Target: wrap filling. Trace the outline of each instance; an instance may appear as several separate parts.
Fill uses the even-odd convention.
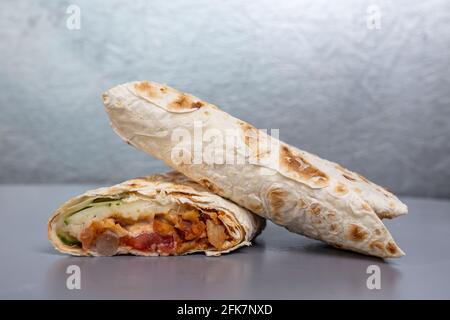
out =
[[[239,230],[227,223],[231,217],[225,217],[225,213],[219,210],[203,209],[187,204],[181,204],[173,202],[166,203],[157,201],[153,199],[143,199],[132,195],[120,199],[98,198],[75,206],[67,212],[57,225],[57,235],[64,244],[71,246],[76,246],[88,253],[104,256],[119,254],[135,253],[169,255],[181,254],[201,250],[221,251],[226,250],[236,245],[240,240]]]

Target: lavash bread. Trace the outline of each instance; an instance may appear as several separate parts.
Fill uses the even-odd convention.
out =
[[[48,222],[48,238],[55,248],[61,252],[77,256],[98,255],[94,252],[88,252],[79,246],[69,245],[63,242],[58,234],[59,230],[63,225],[66,218],[75,211],[79,210],[96,199],[120,199],[127,196],[135,195],[162,205],[177,204],[190,206],[201,210],[220,212],[222,221],[236,240],[236,245],[225,250],[195,250],[184,253],[203,252],[209,256],[215,256],[232,251],[240,247],[251,245],[251,241],[260,233],[265,226],[265,220],[249,212],[245,209],[209,191],[200,185],[190,180],[179,172],[171,172],[163,174],[157,174],[145,177],[132,179],[113,186],[88,191],[69,200],[54,212]],[[129,250],[125,252],[121,252],[117,254],[128,254],[150,256],[158,256],[158,252],[143,252],[135,250]]]
[[[167,86],[148,81],[126,83],[112,88],[103,94],[103,100],[114,131],[128,143],[159,159],[220,196],[227,198],[255,213],[285,227],[290,231],[323,241],[337,247],[379,257],[399,257],[404,255],[380,219],[393,218],[407,213],[407,207],[395,195],[358,174],[348,170],[337,164],[279,141],[245,122],[233,117],[215,106],[187,93],[183,93]],[[257,164],[247,161],[243,164],[189,163],[174,161],[172,150],[179,145],[170,134],[176,129],[181,128],[194,135],[194,124],[200,122],[203,130],[214,130],[226,136],[230,132],[238,132],[237,138],[245,148],[244,159],[257,158]],[[237,147],[225,153],[242,154],[242,149]],[[201,151],[205,152],[208,145],[203,145]],[[216,152],[222,150],[219,143]]]

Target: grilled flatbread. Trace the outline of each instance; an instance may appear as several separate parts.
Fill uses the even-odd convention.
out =
[[[126,83],[112,88],[102,95],[114,131],[128,143],[159,159],[215,193],[231,200],[243,207],[284,227],[293,232],[324,241],[334,246],[380,257],[398,257],[404,255],[380,219],[391,218],[407,213],[407,207],[395,195],[358,174],[317,156],[284,143],[247,123],[224,112],[217,107],[194,96],[154,82],[142,81]],[[211,160],[211,156],[224,155],[221,160],[236,159],[236,162]],[[230,137],[237,143],[231,147],[225,142]],[[199,142],[198,135],[199,128],[204,134]],[[193,139],[180,139],[189,134]]]
[[[207,255],[214,256],[229,252],[243,246],[251,244],[251,240],[265,227],[265,220],[255,215],[227,200],[216,195],[177,172],[172,172],[140,178],[132,179],[111,187],[92,190],[73,198],[57,209],[48,222],[48,237],[56,249],[64,253],[81,256],[87,255],[100,256],[109,256],[121,254],[129,254],[145,256],[172,255],[181,255],[196,252],[203,252]]]

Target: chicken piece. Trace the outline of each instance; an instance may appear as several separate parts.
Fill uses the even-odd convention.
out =
[[[206,222],[207,233],[208,241],[217,249],[222,249],[224,243],[227,238],[227,236],[225,232],[225,228],[224,226],[219,224],[214,224],[209,218]]]
[[[80,236],[80,240],[82,244],[83,249],[87,250],[91,248],[98,236],[106,230],[108,230],[114,233],[119,237],[127,235],[128,233],[123,227],[116,223],[114,219],[110,218],[100,221],[94,221],[86,228],[81,232]]]

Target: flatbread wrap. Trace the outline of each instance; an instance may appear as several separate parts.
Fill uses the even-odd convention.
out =
[[[130,254],[143,256],[180,255],[196,252],[202,252],[210,256],[215,256],[232,251],[242,246],[250,245],[252,240],[265,226],[265,220],[253,214],[231,202],[216,195],[177,172],[171,172],[140,178],[132,179],[111,187],[92,190],[71,199],[61,206],[50,218],[48,224],[48,237],[53,246],[61,252],[79,256],[110,256],[122,254]]]
[[[181,92],[168,86],[148,81],[138,81],[119,85],[108,90],[103,95],[103,101],[114,131],[128,143],[153,156],[219,195],[233,201],[239,205],[292,231],[312,238],[321,240],[337,247],[379,257],[399,257],[404,255],[380,219],[393,218],[407,213],[407,207],[395,195],[360,175],[344,168],[338,164],[284,143],[242,120],[233,117],[215,106],[192,95]],[[221,157],[222,161],[211,161],[210,154]],[[198,129],[205,133],[198,144]],[[181,139],[183,135],[190,134],[192,139]],[[227,144],[229,140],[236,142],[231,147]],[[237,160],[229,162],[228,158]]]

